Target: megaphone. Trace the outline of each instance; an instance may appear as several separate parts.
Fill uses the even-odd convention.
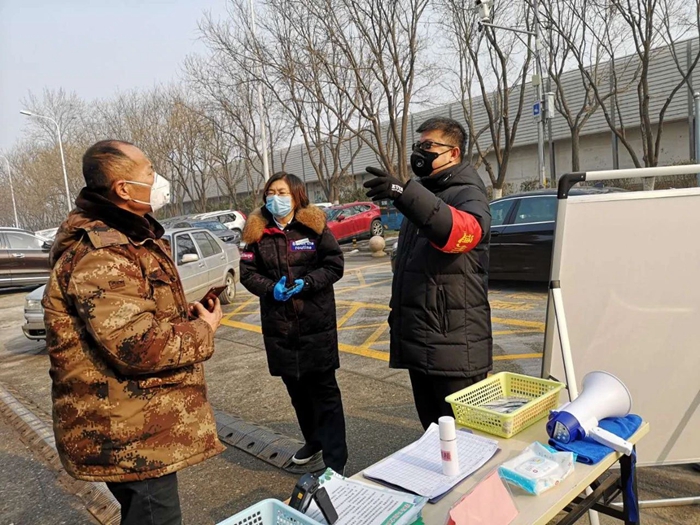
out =
[[[567,443],[588,437],[621,453],[630,455],[633,448],[632,444],[616,435],[603,429],[598,426],[599,420],[610,417],[624,417],[630,413],[632,406],[632,399],[628,389],[618,378],[611,374],[603,371],[595,371],[587,374],[583,380],[583,392],[573,401],[562,405],[558,410],[551,413],[546,428],[550,437],[562,443]]]

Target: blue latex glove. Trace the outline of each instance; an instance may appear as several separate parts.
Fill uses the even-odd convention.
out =
[[[287,279],[284,275],[275,285],[273,289],[273,296],[275,300],[283,302],[288,300],[294,295],[298,293],[302,290],[304,285],[304,281],[300,279],[294,280],[294,286],[290,288],[287,288]]]

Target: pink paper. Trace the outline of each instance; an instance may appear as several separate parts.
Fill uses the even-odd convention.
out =
[[[471,491],[450,509],[450,519],[447,525],[508,525],[519,514],[508,491],[498,475],[497,471],[495,471]]]

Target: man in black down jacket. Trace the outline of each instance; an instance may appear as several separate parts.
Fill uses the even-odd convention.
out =
[[[367,172],[377,177],[366,182],[367,195],[375,200],[392,199],[396,207],[405,217],[401,229],[396,257],[389,320],[391,333],[390,367],[409,369],[416,408],[424,429],[444,415],[452,415],[451,407],[443,398],[485,378],[492,365],[492,340],[488,286],[489,248],[491,217],[484,184],[474,168],[462,157],[466,136],[463,126],[451,119],[438,117],[427,120],[416,131],[421,134],[419,142],[414,144],[411,159],[412,170],[420,178],[405,183],[375,168],[367,168]]]

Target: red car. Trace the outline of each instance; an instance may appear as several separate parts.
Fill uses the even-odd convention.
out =
[[[354,238],[371,237],[377,235],[383,235],[383,228],[381,220],[381,212],[379,207],[371,202],[357,202],[330,207],[324,210],[327,215],[327,223],[330,230],[339,242],[350,241]]]

